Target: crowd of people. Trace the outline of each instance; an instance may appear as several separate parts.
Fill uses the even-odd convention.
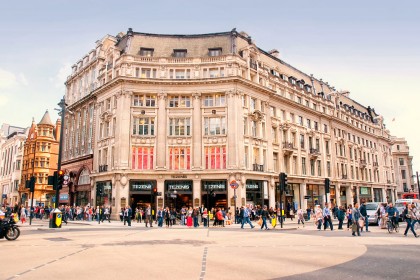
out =
[[[134,210],[129,206],[121,208],[119,213],[120,221],[131,227],[132,219],[138,223],[145,223],[146,228],[155,226],[169,228],[177,224],[188,227],[224,227],[233,223],[238,224],[243,228],[245,224],[249,224],[251,228],[255,227],[253,222],[257,223],[261,229],[269,230],[268,223],[274,229],[279,222],[285,222],[284,209],[248,204],[242,207],[230,208],[216,207],[209,210],[202,205],[201,207],[188,207],[184,206],[178,210],[168,207],[159,207],[155,214],[150,204],[143,208],[138,206]],[[366,208],[366,203],[338,207],[333,205],[331,209],[327,203],[322,207],[318,204],[312,209],[304,209],[290,210],[289,216],[292,220],[296,215],[298,224],[303,226],[312,218],[318,230],[325,229],[334,230],[333,219],[338,219],[338,230],[343,230],[344,221],[347,220],[347,230],[351,230],[353,236],[360,236],[364,229],[369,233],[369,218]],[[67,223],[68,220],[85,221],[94,221],[100,223],[105,221],[111,222],[112,207],[106,206],[63,206],[59,207],[63,215],[63,222]],[[13,207],[7,204],[2,207],[0,211],[2,215],[8,217],[13,213],[17,213],[17,218],[23,225],[29,218],[36,219],[48,219],[51,211],[53,211],[52,207],[34,206],[31,211],[29,207],[25,207],[16,203]],[[382,203],[377,211],[378,225],[384,229],[388,220],[394,225],[399,222],[400,214],[392,203]],[[407,204],[402,216],[407,225],[404,233],[406,237],[409,230],[417,237],[414,227],[415,223],[420,223],[420,211],[414,204]]]

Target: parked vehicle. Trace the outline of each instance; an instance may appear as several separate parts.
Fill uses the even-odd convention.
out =
[[[378,215],[378,210],[381,206],[382,202],[367,202],[366,205],[366,210],[368,217],[369,215],[368,220],[369,224],[374,224],[378,225],[380,217]]]
[[[0,239],[5,238],[10,241],[15,240],[19,237],[20,233],[20,231],[14,219],[14,218],[13,214],[11,217],[5,218],[4,219],[0,221]]]

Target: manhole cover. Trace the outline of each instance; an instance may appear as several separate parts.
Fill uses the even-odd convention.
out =
[[[61,241],[71,241],[71,239],[70,239],[59,237],[55,238],[44,238],[45,240],[52,241],[56,241],[54,242]]]

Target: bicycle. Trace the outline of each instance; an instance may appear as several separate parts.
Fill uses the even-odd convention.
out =
[[[389,233],[390,233],[395,230],[396,233],[400,232],[399,231],[399,224],[398,222],[394,223],[393,223],[391,219],[388,218],[387,223],[387,229]]]

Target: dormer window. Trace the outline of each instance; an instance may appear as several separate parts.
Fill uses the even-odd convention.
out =
[[[296,78],[291,76],[290,78],[289,76],[289,82],[294,85],[296,85]]]
[[[140,48],[140,56],[151,57],[153,56],[154,49],[152,48]]]
[[[305,89],[307,92],[311,92],[311,86],[309,85],[305,85]]]
[[[211,57],[219,56],[222,55],[222,48],[210,48],[209,47],[208,52],[209,50],[208,55]]]
[[[173,52],[173,57],[182,58],[182,57],[186,57],[187,55],[187,50],[185,49],[174,49]]]
[[[281,79],[282,79],[286,81],[288,80],[287,76],[283,74],[280,74]]]

